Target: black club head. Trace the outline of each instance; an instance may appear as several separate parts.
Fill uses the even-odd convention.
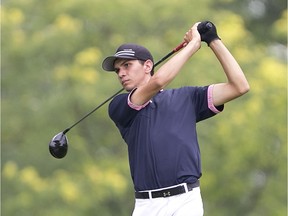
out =
[[[63,132],[61,132],[59,133],[53,137],[49,144],[49,148],[50,154],[54,157],[58,159],[60,159],[66,156],[68,149],[68,140],[66,136]]]

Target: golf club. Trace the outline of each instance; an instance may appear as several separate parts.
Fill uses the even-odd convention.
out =
[[[54,157],[58,159],[60,159],[66,156],[68,149],[68,140],[66,134],[69,131],[78,124],[82,121],[101,107],[113,98],[124,90],[124,88],[122,88],[95,108],[84,116],[78,121],[71,126],[67,128],[63,131],[55,135],[52,139],[49,144],[49,148],[50,154]],[[154,67],[158,66],[158,65],[164,61],[172,55],[180,50],[184,47],[185,43],[186,42],[183,42],[180,44],[156,63],[155,62]],[[213,25],[209,22],[205,22],[207,23],[204,25],[198,25],[198,31],[202,34],[209,30],[212,26]]]

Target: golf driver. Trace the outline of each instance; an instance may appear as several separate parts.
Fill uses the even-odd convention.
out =
[[[113,98],[124,90],[124,88],[122,88],[95,108],[84,116],[78,121],[63,131],[55,135],[52,139],[49,144],[49,148],[50,154],[54,157],[58,159],[60,159],[66,156],[68,149],[68,140],[66,134],[69,131],[78,124],[82,121],[101,107]],[[158,66],[158,65],[164,61],[172,55],[180,50],[184,47],[185,43],[186,42],[183,42],[180,44],[156,63],[155,63],[154,67]],[[205,22],[207,23],[204,25],[198,25],[198,31],[201,33],[199,34],[204,33],[209,30],[212,26],[213,25],[209,22]]]

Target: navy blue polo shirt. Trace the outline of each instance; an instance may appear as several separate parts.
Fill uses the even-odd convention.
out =
[[[193,183],[202,176],[200,152],[196,130],[196,123],[213,116],[217,113],[223,110],[224,106],[214,107],[213,105],[212,90],[213,86],[205,87],[184,87],[177,89],[164,90],[155,95],[147,105],[139,110],[134,108],[129,105],[129,93],[120,94],[113,99],[109,105],[109,115],[118,128],[122,137],[128,145],[128,149],[130,169],[135,191],[149,190],[161,188],[184,183]]]

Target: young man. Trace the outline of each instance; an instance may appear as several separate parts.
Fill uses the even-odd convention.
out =
[[[184,35],[185,47],[168,61],[153,76],[153,57],[147,49],[141,46],[133,44],[125,44],[119,47],[115,55],[107,57],[103,62],[102,66],[105,71],[115,71],[121,84],[128,92],[115,97],[109,105],[109,115],[116,125],[128,146],[130,168],[135,190],[136,201],[133,216],[165,216],[186,216],[203,215],[203,207],[199,184],[199,178],[202,176],[200,154],[196,131],[196,122],[209,118],[222,111],[225,103],[238,97],[249,91],[249,85],[239,65],[217,35],[215,26],[208,31],[200,34],[196,27],[204,23],[197,23]],[[201,39],[206,42],[215,54],[222,66],[228,82],[200,87],[184,87],[177,89],[163,90],[179,73],[182,66],[201,48]]]

